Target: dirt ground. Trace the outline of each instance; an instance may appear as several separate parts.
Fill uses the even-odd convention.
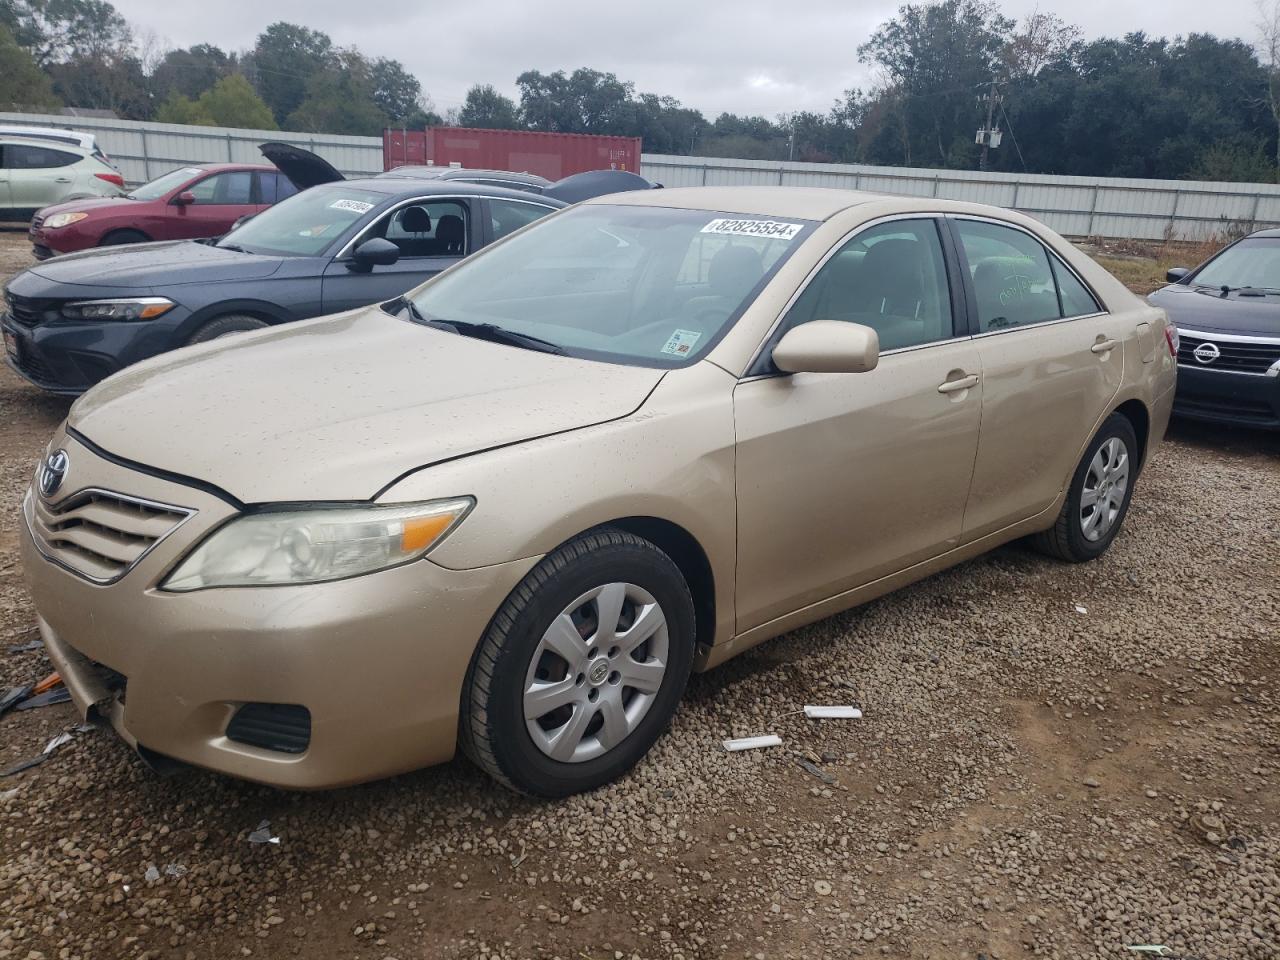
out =
[[[1210,959],[1280,957],[1280,437],[1176,425],[1140,480],[1124,532],[1100,562],[1068,567],[1012,545],[864,607],[778,639],[693,682],[671,732],[627,779],[590,795],[539,804],[498,790],[464,761],[379,783],[321,794],[288,794],[197,771],[164,781],[145,770],[109,731],[81,731],[66,704],[0,718],[0,769],[37,753],[62,730],[75,738],[39,767],[0,781],[0,958],[459,958],[899,958],[1140,957],[1125,946],[1163,943],[1176,957]],[[49,434],[68,408],[0,370],[0,687],[39,678],[50,669],[42,651],[9,652],[36,637],[16,551],[17,503]],[[803,703],[860,703],[861,721],[806,721]],[[784,748],[726,755],[721,738],[774,732]],[[0,277],[26,265],[22,234],[0,234]],[[248,835],[265,819],[278,843],[252,844]]]

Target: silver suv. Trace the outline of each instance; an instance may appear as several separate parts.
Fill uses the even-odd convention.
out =
[[[84,147],[26,136],[0,135],[0,220],[27,221],[42,207],[67,200],[99,196],[114,197],[123,193],[124,182],[121,174]]]

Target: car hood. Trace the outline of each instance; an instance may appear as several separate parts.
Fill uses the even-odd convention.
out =
[[[468,338],[404,321],[372,308],[228,338],[154,358],[115,375],[85,394],[72,408],[67,425],[111,455],[218,487],[245,503],[368,500],[400,476],[430,464],[626,416],[638,408],[660,380],[664,371],[568,358]]]
[[[1161,289],[1148,296],[1148,302],[1165,310],[1174,325],[1195,330],[1251,336],[1265,336],[1280,337],[1280,296],[1244,297],[1235,292],[1224,296],[1216,290],[1199,290],[1183,284],[1173,284]]]
[[[55,214],[77,212],[100,213],[104,211],[125,213],[131,210],[137,212],[146,201],[129,200],[123,197],[94,197],[61,202],[42,208],[36,216],[45,219]]]
[[[344,175],[325,160],[312,152],[289,144],[278,142],[269,142],[258,145],[261,153],[283,173],[300,190],[321,184],[341,181],[345,179]]]
[[[183,283],[262,279],[273,274],[281,266],[282,258],[241,253],[194,241],[164,241],[154,243],[94,248],[53,258],[28,269],[28,273],[55,283],[101,287],[149,288]]]

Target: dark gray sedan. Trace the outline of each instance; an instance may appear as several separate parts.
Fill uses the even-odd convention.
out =
[[[51,259],[17,275],[6,288],[7,312],[0,320],[8,363],[30,382],[55,393],[76,395],[127,365],[175,348],[269,325],[327,314],[392,299],[474,251],[563,206],[563,200],[500,187],[435,180],[390,177],[322,183],[280,202],[218,240],[165,242],[95,249]]]

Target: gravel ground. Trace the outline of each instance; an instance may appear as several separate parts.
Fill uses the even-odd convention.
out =
[[[1280,720],[1275,679],[1280,656],[1280,437],[1177,427],[1143,476],[1123,534],[1101,562],[1066,567],[1013,545],[857,610],[785,636],[695,680],[671,732],[629,778],[595,793],[552,804],[507,795],[462,761],[385,782],[322,794],[289,794],[198,772],[163,781],[146,771],[108,731],[79,732],[68,705],[8,715],[0,721],[0,768],[36,753],[61,730],[75,737],[41,766],[0,782],[0,958],[224,958],[238,956],[333,958],[806,958],[868,956],[927,958],[1132,957],[1125,945],[1165,944],[1178,956],[1212,960],[1280,957]],[[16,505],[47,436],[68,408],[0,371],[0,686],[37,678],[49,670],[42,652],[6,652],[36,637],[16,555]],[[863,721],[807,721],[800,705],[854,701],[866,708]],[[718,747],[722,737],[778,732],[784,748],[728,755]],[[0,275],[24,265],[21,235],[0,233]],[[265,819],[278,843],[252,844],[248,835]]]

